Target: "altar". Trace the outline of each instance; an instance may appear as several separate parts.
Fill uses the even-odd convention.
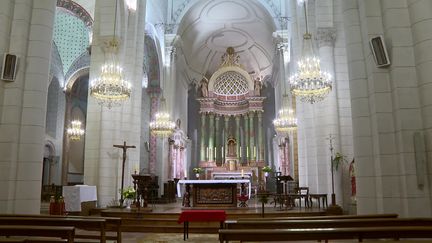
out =
[[[237,193],[238,185],[240,185],[240,195],[242,192],[242,190],[246,190],[246,185],[247,183],[248,197],[250,199],[251,191],[251,185],[250,180],[242,179],[237,180],[179,180],[177,184],[177,196],[183,195],[183,207],[190,207],[191,185],[192,187],[192,207],[237,207]],[[181,185],[182,183],[184,186],[184,190],[182,195]]]

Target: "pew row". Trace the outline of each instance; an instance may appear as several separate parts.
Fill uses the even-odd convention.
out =
[[[253,221],[249,220],[245,221],[237,221],[233,220],[229,221],[225,221],[224,226],[225,229],[250,229],[254,228],[261,229],[287,229],[294,228],[298,229],[305,228],[337,228],[360,227],[372,227],[395,226],[432,226],[432,218],[378,218],[374,219],[370,218],[364,219],[331,219],[309,220],[289,220]]]
[[[237,220],[240,221],[258,221],[258,220],[262,221],[279,220],[304,220],[335,219],[365,219],[372,218],[370,219],[379,218],[398,218],[398,214],[364,214],[362,215],[340,215],[318,216],[296,217],[280,217],[250,218],[242,218]]]
[[[295,241],[318,240],[333,240],[358,239],[360,243],[365,239],[383,239],[420,238],[432,238],[432,226],[391,226],[387,227],[371,227],[349,228],[329,228],[277,229],[219,229],[219,238],[220,242],[239,241],[243,242],[252,241]]]
[[[26,237],[24,236],[37,237],[50,237],[62,239],[66,239],[68,243],[73,243],[74,241],[75,228],[68,226],[37,226],[33,225],[29,226],[17,225],[0,225],[0,236],[4,236],[8,237],[13,236]],[[29,242],[30,239],[25,239],[24,242]],[[43,242],[49,242],[49,240],[44,240]]]
[[[93,239],[100,240],[100,242],[104,243],[108,240],[114,240],[119,243],[121,243],[121,219],[113,217],[97,217],[75,216],[40,215],[20,214],[2,214],[0,217],[0,225],[11,224],[13,219],[14,224],[31,225],[42,225],[47,226],[51,225],[60,226],[73,226],[78,229],[82,229],[83,231],[76,232],[75,239]],[[100,233],[98,235],[90,234],[90,231],[96,231]],[[107,235],[107,232],[114,232],[114,235]]]

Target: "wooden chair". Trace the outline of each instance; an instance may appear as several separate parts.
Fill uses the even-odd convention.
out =
[[[311,208],[313,205],[313,199],[316,199],[318,204],[318,208],[321,208],[321,202],[324,209],[328,207],[327,198],[327,194],[309,194],[309,198],[310,206]]]
[[[309,188],[307,187],[297,187],[299,188],[295,188],[295,194],[289,194],[289,195],[295,203],[295,200],[299,199],[299,206],[301,209],[301,203],[302,199],[303,199],[305,203],[305,207],[310,207],[309,204]]]

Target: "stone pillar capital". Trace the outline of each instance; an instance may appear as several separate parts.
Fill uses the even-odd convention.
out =
[[[332,27],[319,27],[317,30],[317,38],[319,46],[319,47],[330,46],[334,46],[337,34],[336,28]]]

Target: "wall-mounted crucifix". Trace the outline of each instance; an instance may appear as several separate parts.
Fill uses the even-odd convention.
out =
[[[136,146],[132,145],[126,145],[126,141],[124,141],[124,144],[120,145],[113,145],[113,147],[120,148],[123,150],[123,154],[122,169],[121,189],[120,207],[121,206],[123,206],[124,199],[123,197],[124,179],[124,170],[126,158],[126,153],[127,149],[132,148],[136,148]]]

